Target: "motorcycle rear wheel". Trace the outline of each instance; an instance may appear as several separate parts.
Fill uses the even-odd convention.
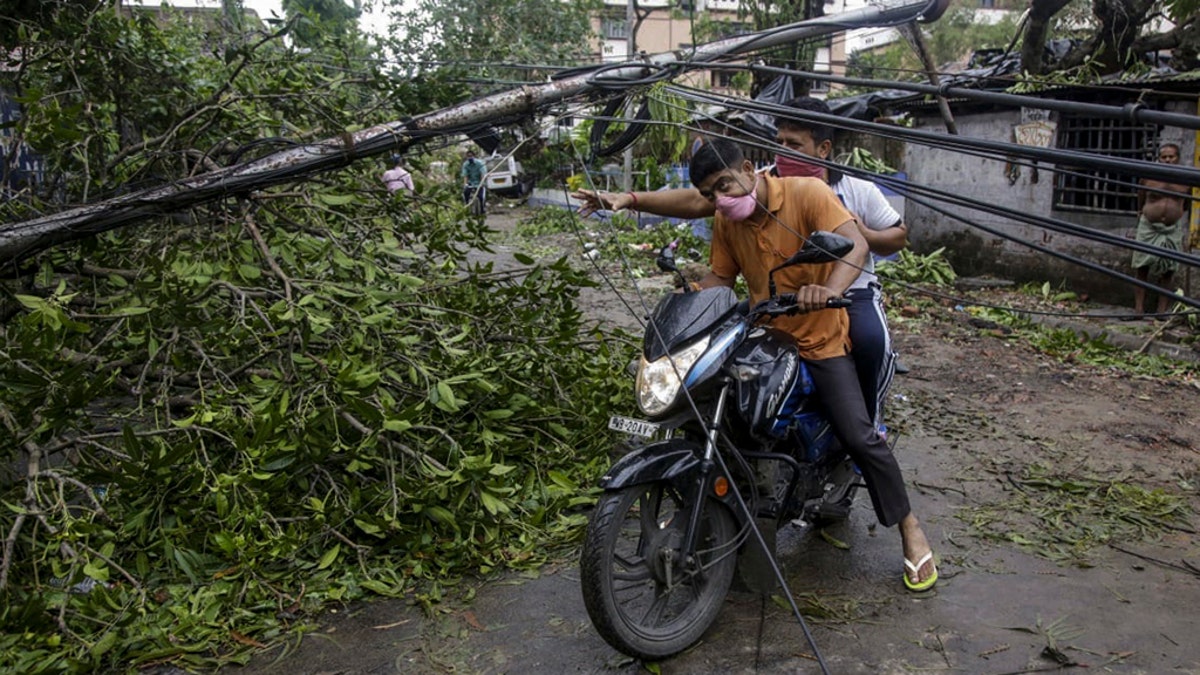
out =
[[[696,550],[698,566],[685,565],[681,547],[692,507],[667,483],[655,483],[629,487],[603,496],[598,503],[586,536],[581,559],[581,582],[586,609],[599,634],[618,651],[643,660],[657,660],[679,653],[695,643],[713,622],[728,591],[735,569],[739,530],[727,506],[713,499],[705,503]]]

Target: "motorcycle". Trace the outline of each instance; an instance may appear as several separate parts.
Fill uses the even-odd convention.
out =
[[[645,660],[659,660],[681,652],[699,640],[714,620],[735,576],[740,554],[751,548],[769,548],[755,529],[757,523],[817,522],[847,518],[861,480],[820,409],[813,383],[792,335],[759,323],[762,319],[797,313],[794,293],[776,294],[774,272],[794,265],[830,262],[849,253],[853,242],[833,233],[817,232],[790,258],[769,272],[769,297],[751,308],[726,287],[716,287],[668,294],[656,307],[647,325],[636,375],[637,404],[647,420],[613,416],[608,427],[645,440],[606,471],[599,484],[604,490],[591,517],[581,552],[581,584],[587,612],[599,635],[620,652]],[[657,261],[660,269],[678,274],[671,247],[664,248]],[[848,299],[834,298],[829,306],[847,307]]]

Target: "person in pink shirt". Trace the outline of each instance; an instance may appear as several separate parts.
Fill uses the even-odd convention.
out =
[[[389,193],[394,193],[400,190],[405,190],[410,192],[414,190],[414,185],[410,172],[403,167],[401,157],[397,156],[393,158],[394,162],[394,167],[383,174],[382,179]]]

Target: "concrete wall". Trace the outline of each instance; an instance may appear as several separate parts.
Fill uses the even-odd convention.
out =
[[[945,246],[945,253],[960,276],[992,275],[1021,282],[1050,282],[1052,286],[1088,293],[1095,300],[1117,304],[1131,304],[1132,287],[1105,274],[1007,240],[909,199],[905,215],[913,250],[923,254]],[[1056,219],[1121,236],[1132,236],[1137,219],[1134,215],[1053,211],[1054,166],[1040,163],[1036,171],[1029,166],[1010,167],[1003,161],[976,157],[949,150],[907,143],[902,162],[909,181],[1016,211]],[[1130,251],[1018,222],[1005,217],[928,200],[938,208],[1004,234],[1129,274]],[[954,115],[961,136],[1012,142],[1014,126],[1021,122],[1020,111],[989,111]],[[1180,129],[1164,128],[1160,140],[1180,143],[1184,160],[1193,156],[1194,133]],[[945,134],[945,126],[936,113],[920,116],[915,127]],[[1189,105],[1179,104],[1165,108],[1172,112],[1194,112]],[[1176,283],[1182,285],[1186,275],[1179,274]]]

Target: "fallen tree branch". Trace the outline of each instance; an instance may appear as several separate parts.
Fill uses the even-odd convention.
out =
[[[289,306],[293,303],[292,290],[292,281],[279,266],[275,258],[254,221],[252,214],[247,212],[245,216],[245,227],[258,246],[265,260],[272,271],[284,286],[285,298]]]

